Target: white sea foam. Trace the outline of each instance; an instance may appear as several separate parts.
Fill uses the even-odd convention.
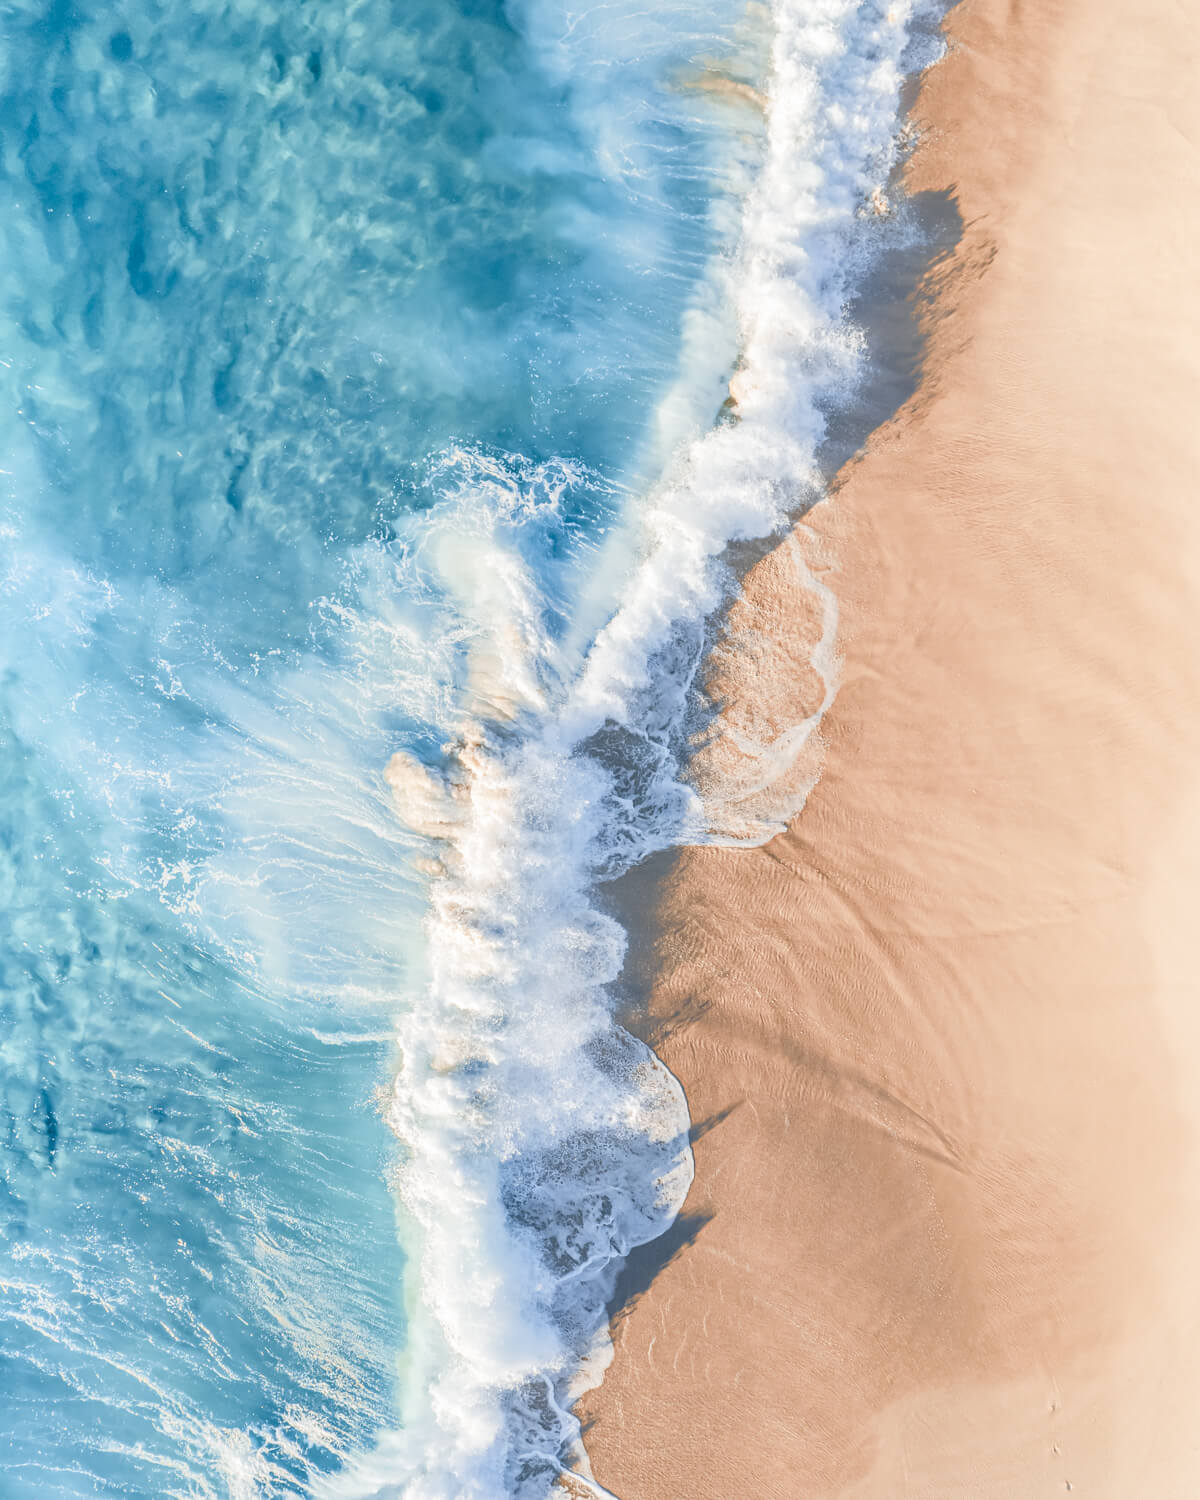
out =
[[[843,316],[855,269],[855,243],[895,160],[898,99],[915,0],[883,5],[842,0],[777,0],[764,162],[745,206],[740,252],[726,274],[743,346],[733,386],[737,418],[684,445],[638,518],[638,559],[581,663],[559,648],[518,543],[522,525],[555,496],[539,475],[540,500],[510,474],[466,473],[449,510],[420,519],[409,539],[427,582],[466,624],[467,685],[453,739],[438,758],[398,755],[387,772],[402,817],[430,841],[432,864],[424,971],[399,1021],[400,1065],[388,1114],[405,1154],[396,1185],[414,1261],[402,1428],[320,1493],[439,1500],[542,1496],[580,1451],[568,1405],[584,1359],[605,1336],[605,1305],[621,1255],[665,1229],[692,1179],[685,1102],[671,1075],[614,1022],[609,988],[621,969],[624,934],[596,905],[595,884],[659,847],[720,834],[721,810],[706,806],[680,771],[688,711],[707,620],[729,584],[718,558],[730,540],[768,536],[819,492],[824,413],[859,374],[862,341]],[[771,780],[770,760],[794,756],[811,723],[765,748],[758,776]],[[569,72],[575,22],[556,33],[559,62]],[[830,643],[822,637],[820,668],[832,693]],[[537,13],[543,35],[554,34],[550,11]]]

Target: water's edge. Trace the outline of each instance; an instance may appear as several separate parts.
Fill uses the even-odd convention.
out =
[[[699,789],[688,776],[688,744],[708,710],[698,675],[714,618],[737,586],[729,546],[772,536],[823,493],[830,457],[853,430],[852,411],[874,415],[864,387],[865,337],[845,316],[866,275],[922,240],[922,225],[885,196],[901,149],[897,114],[904,76],[933,56],[931,11],[876,7],[836,6],[814,21],[800,4],[776,6],[764,166],[747,206],[733,285],[743,343],[728,419],[676,456],[640,523],[640,561],[577,673],[563,681],[552,648],[514,620],[530,583],[516,574],[506,608],[508,649],[492,652],[479,676],[482,707],[440,767],[399,755],[388,772],[402,811],[436,843],[427,1004],[401,1034],[402,1061],[390,1119],[408,1154],[399,1189],[424,1269],[412,1319],[426,1360],[408,1388],[415,1404],[371,1485],[341,1493],[443,1494],[434,1475],[453,1471],[453,1495],[540,1495],[563,1474],[588,1475],[571,1402],[600,1375],[609,1356],[608,1318],[621,1266],[675,1223],[693,1176],[686,1105],[676,1080],[611,1015],[626,950],[625,933],[597,904],[597,887],[659,851],[688,842],[763,842],[798,806]],[[482,1285],[472,1275],[480,1245],[505,1272]],[[816,719],[788,749],[797,756]]]

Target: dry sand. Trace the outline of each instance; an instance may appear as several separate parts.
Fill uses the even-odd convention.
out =
[[[821,779],[789,831],[759,851],[687,850],[661,879],[659,923],[634,960],[654,973],[647,1030],[686,1089],[697,1131],[697,1180],[670,1261],[618,1317],[614,1366],[582,1407],[595,1477],[624,1500],[1035,1500],[1070,1493],[1109,1500],[1200,1498],[1200,324],[1200,0],[968,0],[948,20],[954,50],[927,78],[915,111],[928,132],[908,174],[914,191],[954,189],[966,228],[956,254],[931,276],[925,383],[796,535],[814,568],[835,561],[843,666]],[[733,623],[738,633],[814,640],[813,597],[782,552],[755,570]],[[752,650],[719,663],[720,690],[760,713],[765,697]]]

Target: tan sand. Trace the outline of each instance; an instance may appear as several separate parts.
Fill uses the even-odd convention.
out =
[[[930,132],[909,173],[914,190],[955,189],[967,230],[953,262],[935,273],[925,385],[796,535],[814,567],[835,558],[843,668],[822,777],[790,831],[760,851],[687,850],[661,883],[660,927],[638,959],[656,971],[648,1030],[686,1089],[699,1134],[688,1243],[618,1319],[614,1366],[583,1406],[595,1476],[624,1500],[1033,1500],[1066,1494],[1117,1500],[1200,1498],[1200,131],[1200,0],[969,0],[948,21],[955,49],[927,78],[916,112]],[[751,575],[735,629],[813,641],[813,594],[776,555]],[[750,651],[717,664],[733,712],[763,709]]]

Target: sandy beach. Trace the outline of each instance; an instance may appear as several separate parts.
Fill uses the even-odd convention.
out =
[[[790,830],[759,850],[689,849],[656,873],[656,923],[635,935],[630,984],[646,988],[645,1031],[685,1088],[696,1129],[696,1181],[665,1266],[628,1280],[610,1372],[581,1405],[595,1478],[623,1500],[1033,1500],[1070,1493],[1107,1500],[1194,1500],[1200,1485],[1200,785],[1200,309],[1195,246],[1200,225],[1200,3],[1196,0],[966,0],[947,18],[950,54],[926,76],[914,111],[923,139],[906,172],[909,192],[952,194],[964,223],[956,249],[931,268],[918,307],[926,344],[921,386],[781,549],[750,574],[713,679],[728,714],[762,713],[789,642],[815,639],[814,599],[790,546],[839,599],[840,691],[823,720],[823,773]]]

